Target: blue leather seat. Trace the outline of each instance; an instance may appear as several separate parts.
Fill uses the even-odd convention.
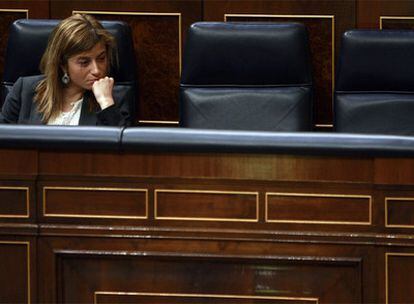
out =
[[[180,85],[180,125],[184,127],[214,129],[278,131],[307,131],[312,129],[312,85],[311,66],[307,32],[303,24],[289,23],[240,23],[200,22],[192,25],[188,31]]]
[[[339,132],[405,135],[414,135],[414,31],[402,30],[352,30],[344,33],[342,40],[342,47],[339,60],[334,102],[334,120],[335,130]]]

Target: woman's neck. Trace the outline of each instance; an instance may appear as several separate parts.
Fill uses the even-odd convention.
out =
[[[73,105],[73,103],[81,99],[83,95],[85,90],[81,90],[77,88],[69,87],[68,87],[64,89],[63,95],[63,99],[64,101],[62,110],[65,112],[69,111],[72,109]]]

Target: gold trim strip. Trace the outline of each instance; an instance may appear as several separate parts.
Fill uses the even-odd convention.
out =
[[[26,13],[26,19],[30,18],[29,17],[29,9],[0,9],[0,12],[15,12],[19,13],[21,12]]]
[[[43,216],[48,217],[63,217],[86,218],[101,218],[122,219],[148,219],[148,189],[123,188],[116,188],[94,187],[56,187],[48,186],[43,188]],[[102,215],[86,214],[88,215],[68,214],[55,214],[46,212],[46,190],[63,190],[86,191],[108,191],[131,192],[145,192],[145,216],[120,216]]]
[[[333,99],[335,87],[335,15],[283,15],[261,14],[224,14],[224,21],[227,22],[227,17],[231,17],[240,18],[244,17],[273,18],[299,18],[322,19],[331,19],[331,24],[332,30],[331,41],[332,45],[331,52],[331,59],[332,63],[331,74],[332,72],[331,79],[332,79],[331,84],[331,88],[332,92],[331,94],[331,98],[332,110],[333,108]]]
[[[400,253],[390,252],[386,252],[385,255],[385,304],[388,304],[389,302],[389,298],[388,300],[389,294],[389,282],[388,261],[388,257],[391,256],[397,256],[410,257],[414,257],[414,253]]]
[[[414,17],[412,16],[380,16],[379,23],[379,27],[381,31],[383,28],[383,20],[414,20]]]
[[[179,123],[179,121],[165,121],[149,120],[140,120],[137,122],[145,124],[163,124],[174,125],[178,125]]]
[[[28,241],[4,241],[0,240],[0,244],[11,245],[26,245],[27,247],[27,290],[28,304],[32,303],[31,302],[31,292],[30,273],[30,268],[31,270],[30,263],[30,242]]]
[[[227,17],[250,17],[269,18],[312,18],[319,19],[324,18],[328,19],[333,18],[336,16],[334,15],[293,15],[263,14],[225,14],[224,17],[224,21],[227,22]]]
[[[274,300],[297,301],[311,301],[317,304],[319,303],[319,298],[309,297],[298,297],[276,296],[266,296],[244,295],[218,294],[202,294],[180,293],[162,293],[140,292],[128,292],[106,291],[94,291],[94,304],[98,304],[97,301],[97,296],[102,295],[108,295],[131,296],[147,296],[170,297],[186,297],[203,298],[230,299],[241,299]]]
[[[177,190],[175,189],[154,189],[154,219],[161,220],[184,220],[207,221],[211,221],[234,222],[259,222],[259,192],[251,192],[229,191],[202,190],[194,190],[188,189],[190,190],[182,189]],[[201,218],[195,217],[161,217],[157,215],[158,204],[158,200],[157,193],[195,193],[218,194],[230,194],[237,195],[241,194],[246,195],[256,195],[256,219],[248,219],[226,218],[221,218],[199,217]]]
[[[331,194],[323,193],[319,194],[313,193],[284,193],[270,192],[266,192],[265,197],[265,222],[270,223],[287,223],[310,224],[330,224],[353,225],[372,225],[372,195],[359,195],[337,194]],[[344,198],[363,198],[368,199],[369,207],[369,213],[367,222],[345,221],[325,221],[319,220],[315,221],[309,220],[268,220],[268,196],[287,196],[310,197],[321,197]]]
[[[414,198],[408,197],[385,197],[385,206],[384,210],[385,214],[385,227],[390,228],[414,228],[414,224],[412,225],[398,225],[388,224],[388,201],[396,200],[401,201],[412,201],[414,204]]]
[[[30,216],[30,210],[29,205],[30,197],[29,193],[30,191],[29,187],[21,187],[5,186],[1,186],[0,189],[11,190],[25,190],[26,192],[26,215],[20,215],[4,214],[0,214],[0,218],[29,218]]]
[[[86,14],[107,15],[127,15],[136,16],[134,15],[141,16],[174,16],[178,17],[179,27],[178,26],[179,38],[179,76],[180,78],[182,67],[182,18],[181,13],[163,13],[141,12],[136,12],[114,11],[88,11],[78,10],[74,10],[73,9],[72,14],[80,13],[78,14]]]
[[[154,15],[156,16],[161,15],[174,16],[178,16],[182,14],[180,13],[165,13],[145,12],[140,12],[130,11],[132,12],[126,11],[98,11],[78,10],[74,10],[73,9],[72,14],[92,14],[111,15]]]
[[[333,128],[333,124],[316,124],[313,126],[320,128]]]

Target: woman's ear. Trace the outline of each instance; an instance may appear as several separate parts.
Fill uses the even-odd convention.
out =
[[[62,71],[62,75],[63,74],[67,73],[67,67],[65,65],[61,65],[60,67]]]

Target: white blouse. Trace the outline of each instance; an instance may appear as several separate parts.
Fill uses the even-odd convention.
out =
[[[46,124],[51,125],[79,125],[80,116],[82,105],[83,98],[70,104],[73,106],[71,110],[66,112],[61,112],[53,119],[49,119],[48,123]]]

